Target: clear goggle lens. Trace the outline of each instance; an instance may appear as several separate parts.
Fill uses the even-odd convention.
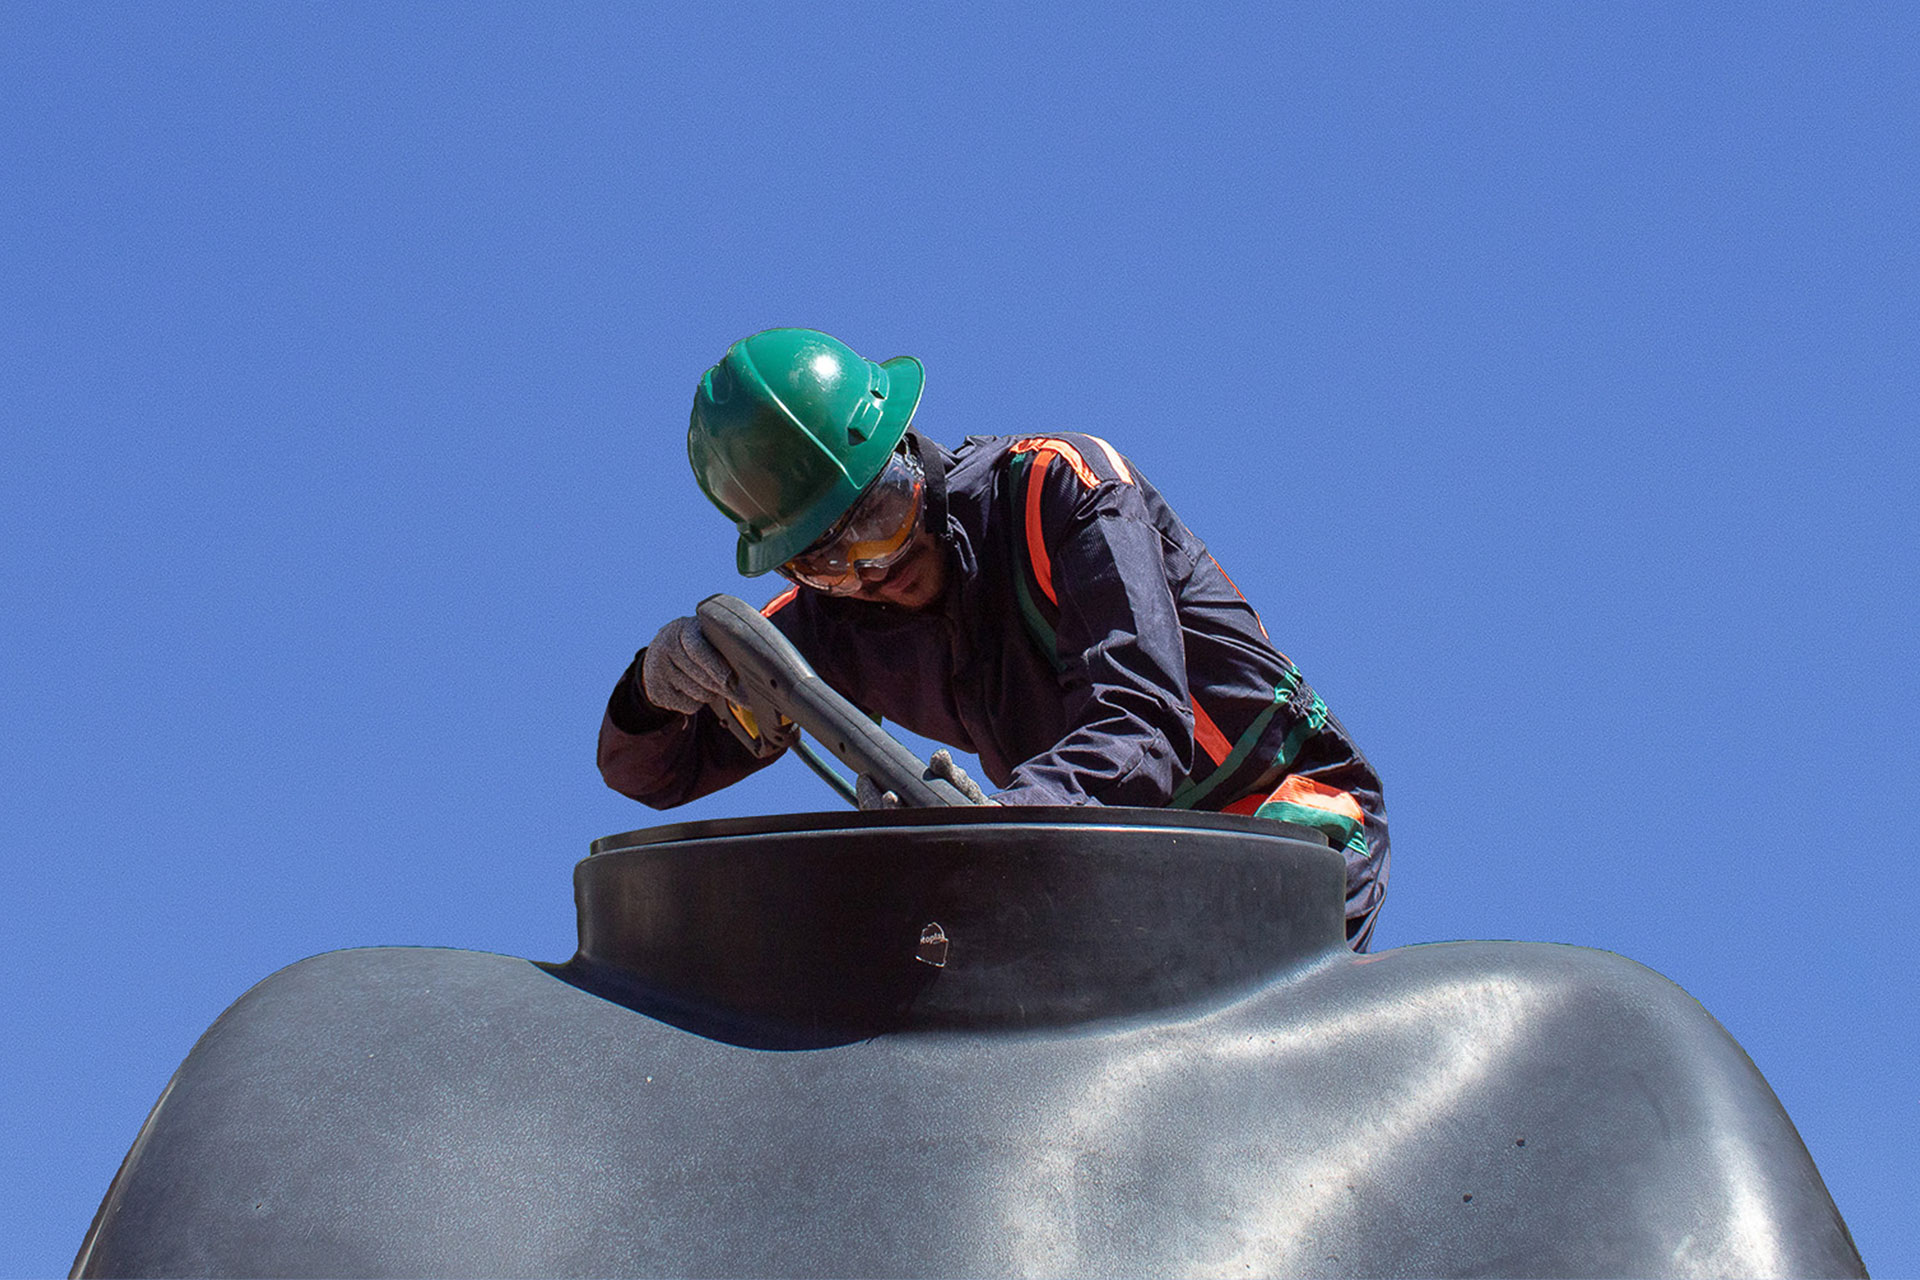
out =
[[[908,552],[919,524],[925,476],[917,459],[897,451],[847,514],[814,545],[780,567],[782,574],[797,583],[832,594],[850,594],[860,589],[859,569],[889,568]]]

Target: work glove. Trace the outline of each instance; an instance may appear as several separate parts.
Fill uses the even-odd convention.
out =
[[[725,661],[704,636],[697,619],[689,616],[675,619],[662,627],[646,650],[641,673],[645,697],[656,706],[682,714],[692,714],[726,695],[732,672]]]
[[[861,811],[875,810],[896,809],[902,807],[899,798],[893,791],[883,789],[870,775],[863,773],[856,778],[856,804]]]
[[[931,755],[927,776],[944,779],[975,803],[980,804],[990,803],[979,786],[953,759],[950,750],[941,747]]]
[[[953,759],[950,750],[941,747],[932,754],[926,774],[927,778],[939,778],[945,780],[975,803],[989,803],[981,789]],[[892,809],[902,807],[895,792],[883,789],[868,775],[862,774],[856,780],[856,802],[861,810]]]

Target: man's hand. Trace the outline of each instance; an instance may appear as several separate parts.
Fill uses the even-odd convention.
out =
[[[902,807],[898,797],[893,791],[883,789],[870,775],[863,773],[856,778],[856,805],[862,811],[896,809]]]
[[[935,751],[930,759],[925,776],[945,780],[976,804],[997,803],[987,799],[979,787],[962,768],[955,763],[949,750],[942,748]],[[896,809],[902,807],[898,796],[892,791],[882,789],[869,775],[861,774],[856,780],[856,802],[861,810]]]
[[[941,748],[931,754],[927,776],[945,780],[976,804],[997,803],[987,799],[982,790],[959,765],[955,763],[949,750]]]
[[[662,627],[646,650],[641,672],[645,695],[655,706],[682,714],[692,714],[727,694],[731,672],[726,662],[702,634],[697,618],[681,617]]]

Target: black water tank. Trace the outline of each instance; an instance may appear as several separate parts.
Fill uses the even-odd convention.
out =
[[[1505,1275],[1864,1275],[1845,1227],[1792,1125],[1747,1056],[1697,1003],[1655,973],[1609,953],[1543,944],[1451,942],[1356,957],[1344,948],[1342,860],[1308,831],[1226,816],[1104,809],[985,810],[820,815],[686,824],[606,838],[575,871],[580,951],[564,965],[437,949],[373,949],[320,955],[268,977],[215,1022],[176,1074],[114,1182],[74,1269],[80,1275],[945,1275],[962,1274]]]

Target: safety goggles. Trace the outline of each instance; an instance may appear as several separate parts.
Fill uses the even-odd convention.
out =
[[[861,588],[860,569],[887,569],[907,554],[919,526],[925,477],[921,465],[909,452],[895,452],[844,517],[809,548],[780,567],[780,572],[792,581],[831,594],[852,594]]]

